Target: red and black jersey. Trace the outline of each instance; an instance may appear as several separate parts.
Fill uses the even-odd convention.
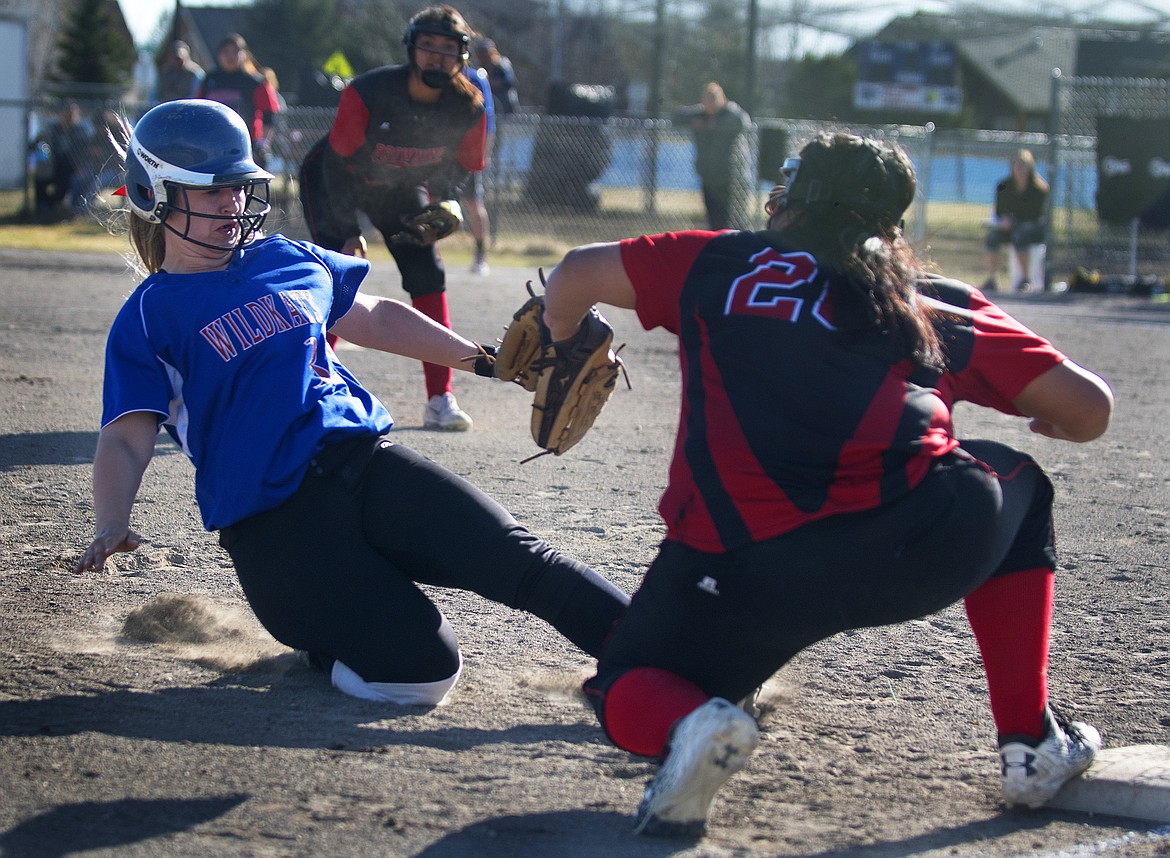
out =
[[[1017,415],[1012,402],[1028,383],[1065,358],[1047,341],[1002,312],[969,285],[941,278],[925,277],[919,291],[943,311],[937,315],[948,364],[946,372],[930,371],[893,357],[878,337],[844,336],[833,324],[830,279],[810,253],[778,245],[775,233],[689,231],[628,239],[620,244],[624,266],[636,289],[638,318],[646,329],[661,327],[678,335],[683,392],[679,428],[667,487],[659,506],[670,538],[702,551],[721,552],[761,541],[830,515],[873,508],[905,494],[921,480],[934,460],[956,448],[951,411],[955,402],[965,400]]]
[[[343,92],[329,139],[329,150],[343,161],[346,173],[358,182],[381,188],[428,186],[432,200],[457,199],[470,173],[483,170],[485,161],[486,119],[483,104],[471,100],[455,87],[445,87],[438,101],[429,104],[412,101],[408,93],[409,65],[377,68],[355,78]]]
[[[247,123],[253,144],[263,136],[266,125],[271,122],[272,116],[280,110],[279,100],[271,83],[261,74],[248,72],[241,69],[233,71],[214,69],[208,73],[198,88],[197,97],[219,102],[233,108]]]

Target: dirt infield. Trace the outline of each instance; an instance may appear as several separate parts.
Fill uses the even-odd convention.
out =
[[[435,709],[387,707],[343,697],[264,633],[247,609],[226,556],[197,520],[190,465],[165,439],[142,487],[135,523],[146,543],[102,575],[74,576],[70,567],[91,537],[90,467],[96,436],[105,330],[135,282],[116,257],[1,252],[0,315],[6,340],[0,367],[0,856],[608,856],[1170,855],[1170,830],[1130,820],[1055,811],[1007,811],[1000,802],[993,732],[978,657],[961,607],[909,624],[839,636],[802,654],[767,687],[760,749],[718,797],[708,838],[695,843],[631,837],[630,815],[654,767],[609,746],[577,691],[590,662],[540,622],[472,596],[435,594],[462,640],[467,668],[448,704]],[[1109,746],[1170,742],[1170,471],[1162,454],[1170,413],[1170,305],[1114,296],[1038,295],[1004,299],[1005,307],[1112,382],[1119,402],[1115,425],[1101,441],[1077,447],[1032,436],[1021,421],[964,408],[958,416],[961,435],[1003,439],[1031,451],[1054,475],[1060,555],[1051,678],[1054,699],[1101,728]],[[530,396],[517,387],[460,375],[455,393],[477,424],[469,434],[450,435],[421,430],[422,377],[414,361],[353,349],[343,359],[385,401],[399,422],[393,436],[481,485],[534,530],[632,592],[662,533],[655,509],[673,439],[679,391],[672,338],[640,330],[631,313],[611,313],[635,389],[620,388],[588,438],[567,454],[518,464],[535,450],[527,431]],[[493,339],[526,295],[522,283],[536,272],[511,269],[480,279],[454,270],[450,286],[454,325],[473,339]],[[379,265],[367,290],[401,297],[392,265]]]

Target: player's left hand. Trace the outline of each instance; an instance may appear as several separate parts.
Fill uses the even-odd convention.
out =
[[[74,573],[78,574],[90,570],[100,572],[104,570],[106,560],[115,553],[127,553],[136,550],[141,543],[141,536],[127,526],[116,528],[105,528],[97,533],[94,539],[74,568]]]
[[[462,211],[456,200],[446,200],[439,203],[429,205],[413,215],[403,216],[403,229],[389,238],[392,244],[413,244],[427,247],[457,231],[462,222]]]

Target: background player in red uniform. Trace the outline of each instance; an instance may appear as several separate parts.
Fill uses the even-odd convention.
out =
[[[1079,443],[1099,437],[1111,422],[1111,389],[965,283],[925,274],[899,228],[917,186],[905,153],[872,140],[841,134],[815,138],[784,168],[789,181],[768,199],[769,228],[759,232],[681,232],[586,246],[570,251],[548,278],[545,319],[555,340],[568,337],[594,301],[634,309],[647,329],[662,327],[678,336],[683,402],[677,442],[661,504],[668,535],[586,687],[609,738],[622,749],[647,756],[667,755],[638,808],[636,829],[651,834],[700,833],[716,790],[747,761],[758,737],[755,721],[735,706],[805,647],[844,630],[895,623],[928,615],[962,599],[983,658],[1008,803],[1039,806],[1090,763],[1101,742],[1097,729],[1054,714],[1047,696],[1047,661],[1055,563],[1051,482],[1033,458],[998,442],[956,439],[951,410],[960,399],[1029,419],[1032,432]]]
[[[474,486],[419,454],[382,437],[393,426],[391,416],[338,359],[325,340],[329,329],[362,346],[466,368],[477,346],[398,301],[358,292],[370,263],[277,235],[261,238],[271,176],[252,161],[244,122],[228,107],[205,100],[179,100],[156,106],[137,123],[129,142],[125,193],[132,211],[130,237],[147,276],[122,307],[108,335],[101,429],[93,466],[95,535],[76,568],[100,570],[111,554],[135,550],[142,539],[131,527],[131,511],[160,427],[165,427],[195,466],[195,492],[203,522],[230,555],[249,605],[275,639],[306,654],[347,695],[400,704],[439,704],[459,679],[462,661],[454,630],[418,584],[464,589],[541,617],[587,653],[596,654],[629,599],[601,575],[550,547]],[[476,361],[476,372],[491,376],[491,368]]]
[[[435,243],[402,243],[392,238],[401,232],[404,220],[432,203],[450,204],[454,211],[471,172],[484,168],[486,121],[482,96],[474,83],[461,72],[468,59],[472,32],[459,12],[446,4],[426,8],[412,17],[404,38],[409,59],[406,65],[381,67],[358,76],[344,90],[330,134],[310,151],[301,166],[300,196],[313,241],[337,252],[352,253],[364,246],[357,214],[363,211],[384,237],[415,308],[450,328],[444,268]],[[472,419],[459,408],[451,389],[452,370],[435,364],[424,364],[427,403],[424,412],[424,426],[450,430],[469,430]]]

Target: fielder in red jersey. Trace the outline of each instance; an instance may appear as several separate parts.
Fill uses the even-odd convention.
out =
[[[635,830],[648,834],[701,834],[716,790],[747,762],[759,732],[748,707],[736,706],[805,647],[847,630],[921,618],[963,599],[985,666],[1008,803],[1039,807],[1090,763],[1101,742],[1097,729],[1055,713],[1048,702],[1047,667],[1054,567],[1051,482],[1033,458],[996,441],[957,439],[952,408],[961,400],[1030,419],[1032,432],[1079,443],[1101,436],[1110,422],[1114,400],[1108,385],[964,283],[927,274],[902,235],[901,221],[917,190],[912,165],[902,150],[851,134],[819,135],[785,165],[786,183],[769,195],[767,230],[669,233],[585,246],[570,251],[548,278],[545,319],[555,340],[570,335],[594,302],[635,309],[643,327],[665,329],[678,336],[682,392],[678,436],[660,508],[667,536],[586,687],[608,737],[624,750],[665,759],[637,810]]]

